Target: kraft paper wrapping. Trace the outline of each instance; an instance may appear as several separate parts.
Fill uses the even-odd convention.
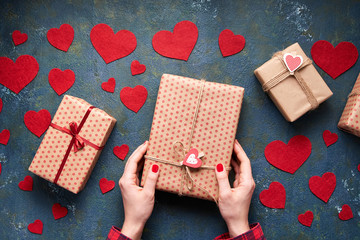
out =
[[[280,83],[268,91],[269,96],[287,121],[292,122],[296,120],[307,112],[312,109],[311,105],[306,95],[293,75],[290,75]],[[333,94],[325,82],[312,64],[310,64],[298,70],[305,82],[308,86],[319,104],[327,100]],[[257,78],[262,85],[269,81],[286,67],[284,66],[279,58],[273,57],[268,61],[254,71]],[[295,43],[282,51],[282,54],[291,53],[294,55],[301,55],[305,63],[308,58],[303,51],[298,43]]]
[[[73,137],[50,126],[43,139],[29,168],[29,171],[53,183],[59,169],[72,138]],[[85,144],[85,147],[76,152],[71,151],[67,159],[63,169],[57,182],[58,185],[76,194],[83,189],[100,155],[101,150],[97,150]],[[85,122],[79,133],[80,136],[98,146],[104,146],[117,120],[99,108],[93,108]],[[52,121],[55,124],[69,129],[69,122],[75,122],[79,125],[88,109],[91,105],[82,99],[65,95]]]
[[[202,158],[203,165],[212,166],[215,168],[218,163],[223,163],[227,170],[230,170],[231,157],[244,93],[244,89],[240,87],[205,81],[197,118],[193,119],[195,113],[202,82],[195,79],[172,75],[168,74],[164,74],[161,79],[152,125],[149,141],[149,145],[146,156],[151,156],[173,162],[178,163],[182,162],[184,158],[174,151],[173,142],[179,141],[184,144],[185,149],[195,148],[206,155]],[[141,184],[143,186],[149,169],[155,163],[160,166],[160,175],[156,185],[156,189],[173,193],[185,195],[202,199],[213,200],[218,199],[218,186],[214,169],[189,169],[194,180],[193,188],[189,190],[186,185],[191,183],[187,177],[184,181],[185,168],[151,160],[146,157],[144,167]],[[193,136],[190,143],[190,138],[193,121],[195,121]]]

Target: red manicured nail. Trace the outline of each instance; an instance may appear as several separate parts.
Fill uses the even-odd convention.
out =
[[[155,165],[152,165],[152,172],[157,173],[159,169],[159,166],[157,164],[153,164]]]
[[[222,164],[220,162],[219,165],[218,163],[216,167],[217,171],[218,172],[222,172],[223,170],[224,169]]]

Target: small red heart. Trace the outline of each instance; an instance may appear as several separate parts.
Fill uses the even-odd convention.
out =
[[[124,160],[129,151],[129,146],[125,144],[124,144],[120,146],[116,146],[113,148],[113,152],[119,159]]]
[[[0,134],[0,144],[7,145],[8,142],[10,137],[10,131],[8,129],[4,129]]]
[[[241,35],[234,35],[234,34],[231,30],[227,29],[224,29],[220,34],[218,40],[220,50],[224,58],[225,57],[230,56],[238,53],[242,51],[245,46],[245,38]]]
[[[102,193],[104,194],[112,190],[115,186],[115,182],[112,180],[107,180],[106,178],[103,178],[99,181],[99,185]]]
[[[311,227],[313,221],[314,215],[313,217],[313,212],[311,211],[307,211],[303,214],[298,215],[298,221],[303,225],[309,227]]]
[[[351,209],[349,205],[345,204],[342,207],[342,209],[338,215],[341,220],[345,221],[353,218],[353,214]]]
[[[2,171],[2,166],[0,162],[0,175]]]
[[[294,72],[296,69],[300,67],[303,62],[302,56],[298,55],[293,56],[293,55],[289,53],[285,53],[287,54],[284,54],[284,61],[287,67],[290,72]]]
[[[19,182],[19,184],[18,185],[21,190],[26,191],[32,191],[33,189],[33,180],[31,176],[26,176],[23,181]]]
[[[333,144],[337,142],[338,138],[338,135],[336,133],[332,133],[328,130],[325,130],[323,133],[323,139],[327,147],[328,147]]]
[[[74,30],[72,26],[68,24],[62,24],[59,29],[55,28],[51,28],[47,33],[47,38],[50,44],[56,48],[63,51],[67,52],[73,41],[74,37]]]
[[[357,168],[360,173],[360,163]]]
[[[55,203],[52,207],[52,212],[55,220],[62,218],[66,216],[68,212],[68,209],[66,207],[62,207],[59,203]]]
[[[41,235],[43,231],[43,224],[41,220],[38,219],[34,221],[35,222],[28,225],[28,230],[33,233],[38,234],[40,234]]]
[[[1,98],[0,99],[0,113],[1,113],[3,106],[3,102]]]
[[[73,71],[69,69],[67,69],[63,71],[57,68],[53,68],[49,73],[48,78],[49,83],[54,90],[59,96],[61,95],[71,88],[75,81],[75,75]]]
[[[176,59],[187,61],[197,41],[198,37],[198,29],[196,25],[190,21],[181,21],[175,25],[173,32],[163,30],[158,32],[153,36],[152,43],[154,50],[159,54],[166,57]]]
[[[29,131],[36,135],[38,137],[40,137],[48,128],[51,123],[51,115],[48,110],[44,109],[41,110],[37,112],[35,111],[29,111],[25,113],[24,118],[24,122]]]
[[[259,195],[261,203],[267,207],[272,208],[282,209],[285,208],[286,198],[286,191],[284,187],[281,183],[277,182],[272,182],[267,190],[263,190]]]
[[[314,176],[309,179],[309,187],[312,193],[326,203],[327,203],[330,197],[334,191],[336,186],[336,178],[335,174],[330,172],[327,172],[322,175],[322,177],[318,176]]]
[[[148,93],[146,88],[145,87],[141,85],[137,85],[137,86],[133,88],[129,87],[124,87],[120,92],[120,98],[123,104],[129,109],[137,113],[144,104],[146,101]]]
[[[199,154],[197,149],[193,148],[194,149],[190,149],[190,150],[186,155],[183,161],[183,165],[193,168],[199,168],[202,164],[202,162],[200,158],[198,158],[198,156]]]
[[[28,35],[26,33],[22,33],[18,30],[15,30],[12,34],[12,39],[15,45],[16,46],[17,46],[26,42],[28,38]]]
[[[144,73],[146,69],[146,66],[144,64],[140,64],[139,61],[135,60],[131,63],[131,71],[133,76],[136,75]]]
[[[114,93],[115,88],[116,84],[116,82],[114,78],[109,78],[107,82],[103,82],[101,85],[102,89],[105,91],[109,92]]]

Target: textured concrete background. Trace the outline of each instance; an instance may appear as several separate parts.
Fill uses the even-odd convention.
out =
[[[97,182],[103,177],[117,181],[122,174],[125,163],[113,156],[112,147],[126,143],[132,151],[149,137],[150,130],[160,78],[163,72],[241,86],[245,88],[245,96],[238,129],[237,137],[252,161],[253,173],[257,185],[252,201],[250,213],[250,222],[260,222],[268,239],[360,239],[360,174],[356,168],[360,161],[360,139],[352,135],[339,131],[336,126],[359,71],[360,62],[335,80],[317,68],[335,95],[315,110],[293,123],[286,122],[261,87],[252,71],[269,59],[273,53],[297,41],[309,57],[312,43],[323,38],[335,45],[342,41],[352,41],[360,50],[360,1],[287,1],[283,0],[265,1],[219,1],[207,0],[185,1],[16,1],[0,0],[0,55],[15,60],[19,55],[30,54],[36,58],[41,68],[37,76],[18,96],[0,85],[0,96],[5,103],[0,116],[0,129],[8,128],[12,134],[7,146],[0,145],[0,160],[3,170],[0,176],[0,239],[104,239],[112,225],[121,226],[124,217],[121,196],[118,186],[112,191],[102,196]],[[27,169],[41,141],[27,130],[23,122],[23,115],[29,110],[48,109],[53,116],[62,98],[55,93],[49,85],[47,75],[52,68],[71,69],[77,74],[75,84],[67,93],[84,99],[114,116],[118,122],[84,190],[80,194],[75,195],[30,173]],[[210,239],[227,230],[216,205],[211,202],[157,192],[154,211],[144,230],[143,239]],[[150,40],[158,30],[172,30],[175,24],[183,20],[193,21],[199,29],[198,42],[187,62],[162,57],[153,50]],[[312,141],[313,152],[303,166],[293,175],[274,168],[265,160],[263,150],[268,143],[278,139],[286,142],[296,134],[305,135]],[[89,36],[91,28],[98,23],[106,23],[116,31],[127,28],[136,35],[138,42],[136,50],[125,58],[106,64],[92,46]],[[337,187],[326,205],[311,193],[308,187],[308,179],[314,175],[321,175],[329,170],[337,175]],[[287,193],[286,207],[282,210],[275,210],[264,207],[259,201],[259,193],[268,187],[272,181],[279,181],[285,186]],[[218,34],[227,28],[246,37],[246,46],[241,53],[226,58],[222,57],[218,47]],[[144,85],[150,94],[143,108],[136,114],[125,107],[120,101],[119,92],[125,86],[133,87],[139,84]],[[75,31],[75,38],[67,53],[57,50],[47,42],[46,33],[51,28],[58,27],[64,23],[71,24]],[[51,212],[52,205],[57,202],[68,207],[69,213],[65,218],[55,221]],[[297,216],[307,210],[314,211],[314,220],[311,229],[298,224]],[[326,148],[322,138],[322,133],[326,128],[340,135],[336,145]],[[44,223],[44,231],[42,236],[31,234],[27,229],[27,225],[39,217]],[[350,204],[355,217],[348,221],[341,221],[337,216],[342,204]],[[16,47],[12,43],[11,34],[15,29],[28,34],[29,38],[26,43]],[[29,173],[34,178],[34,190],[30,192],[20,191],[17,185]],[[131,76],[130,65],[135,58],[148,67],[143,75]],[[115,77],[117,84],[114,94],[104,92],[99,85],[111,77]]]

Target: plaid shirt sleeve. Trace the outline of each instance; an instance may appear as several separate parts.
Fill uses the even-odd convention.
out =
[[[110,231],[107,237],[107,240],[131,240],[131,238],[129,238],[121,233],[121,229],[118,228],[114,226],[110,229]]]
[[[229,233],[225,233],[215,238],[214,240],[255,240],[266,240],[261,227],[259,223],[255,223],[250,225],[250,230],[236,237],[232,238],[230,238]]]

